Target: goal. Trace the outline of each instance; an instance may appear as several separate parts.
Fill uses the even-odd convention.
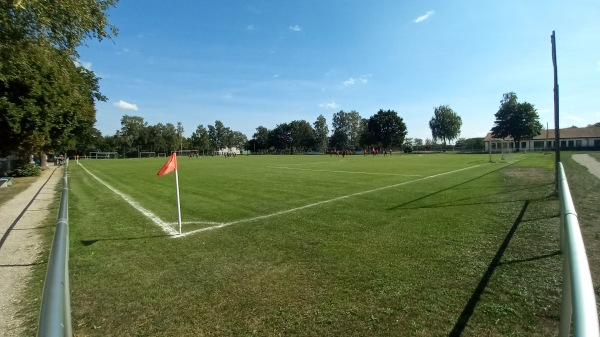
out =
[[[147,151],[143,151],[139,153],[139,158],[151,158],[155,157],[156,153],[155,152]]]
[[[199,151],[197,150],[180,150],[178,151],[172,151],[172,153],[175,152],[177,153],[177,156],[182,157],[196,157],[199,155]]]
[[[118,157],[118,153],[116,152],[90,152],[89,158],[92,159],[117,159]]]
[[[160,158],[161,157],[166,157],[166,153],[158,153],[158,157]]]

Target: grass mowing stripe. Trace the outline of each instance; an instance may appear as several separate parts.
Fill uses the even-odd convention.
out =
[[[422,177],[422,175],[412,175],[400,174],[388,173],[366,172],[343,171],[339,170],[322,170],[310,169],[298,168],[294,168],[279,166],[266,166],[269,168],[284,169],[293,170],[308,171],[317,172],[340,173],[358,174],[373,175],[396,176],[418,177]]]
[[[484,164],[477,165],[437,174],[413,180],[382,187],[365,191],[355,193],[335,198],[314,203],[274,213],[236,221],[220,224],[215,226],[207,227],[181,234],[179,237],[181,237],[197,233],[221,228],[232,225],[246,222],[250,222],[284,214],[321,205],[332,202],[356,196],[401,186],[411,183],[425,180],[458,172],[478,167]]]
[[[132,199],[127,195],[121,192],[110,185],[92,173],[88,170],[81,164],[80,165],[83,169],[95,179],[103,185],[121,197],[128,203],[137,210],[150,219],[167,233],[173,236],[179,235],[179,233],[169,226],[170,225],[162,220],[152,212],[146,209],[140,205]]]

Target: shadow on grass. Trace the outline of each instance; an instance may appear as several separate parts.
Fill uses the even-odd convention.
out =
[[[520,259],[512,260],[504,262],[501,262],[500,265],[507,265],[519,263],[530,262],[547,258],[553,257],[561,254],[561,251],[557,250],[555,252],[538,256],[524,259]]]
[[[477,196],[476,199],[482,200],[478,202],[466,203],[460,203],[460,201],[466,201],[472,199],[470,196],[462,199],[453,199],[452,203],[438,204],[426,206],[421,205],[413,207],[407,207],[405,206],[410,205],[426,199],[432,196],[451,190],[456,189],[457,187],[466,185],[476,180],[511,166],[516,163],[511,163],[511,164],[504,166],[498,168],[460,183],[456,184],[432,193],[423,196],[406,202],[389,208],[386,210],[391,211],[399,209],[408,209],[415,208],[413,209],[434,208],[456,206],[468,206],[484,204],[495,204],[512,203],[518,201],[526,201],[524,200],[512,199],[505,201],[496,201],[492,202],[488,200],[483,200],[481,195]],[[545,186],[553,185],[553,182],[550,183],[534,184],[523,186],[519,188],[513,188],[512,193],[529,190],[534,189],[539,189]],[[545,200],[554,196],[552,194],[547,196],[534,199],[533,201]],[[492,194],[488,194],[487,197],[491,197],[493,195],[505,195],[505,191]],[[529,198],[527,202],[532,201]]]
[[[153,239],[166,237],[170,237],[173,235],[166,234],[162,234],[164,235],[144,236],[139,237],[119,238],[103,238],[87,240],[80,240],[81,244],[84,246],[89,246],[94,244],[100,241],[125,241],[134,240]]]
[[[501,263],[500,261],[513,236],[522,220],[529,204],[529,200],[526,200],[519,214],[498,250],[468,301],[461,314],[449,335],[449,336],[454,337],[461,335],[474,312],[475,308],[487,286],[495,270]]]

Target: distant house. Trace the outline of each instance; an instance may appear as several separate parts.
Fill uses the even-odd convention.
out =
[[[519,144],[515,144],[513,139],[509,137],[503,139],[493,138],[491,133],[487,134],[484,139],[485,149],[486,152],[490,151],[490,145],[492,152],[500,152],[504,146],[504,151],[514,151],[517,149],[520,151],[542,151],[555,149],[555,129],[549,129],[547,130],[542,130],[540,135],[533,137],[533,139],[521,140]],[[570,128],[560,129],[559,135],[560,137],[560,147],[564,149],[577,150],[589,149],[600,150],[600,127],[584,127],[582,128]]]

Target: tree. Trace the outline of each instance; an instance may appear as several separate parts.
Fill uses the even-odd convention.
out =
[[[123,141],[125,146],[122,150],[125,157],[126,153],[132,152],[131,156],[135,152],[135,156],[137,156],[137,152],[139,146],[145,144],[142,140],[143,130],[147,127],[147,123],[144,121],[143,117],[136,116],[132,116],[124,115],[121,120],[121,124],[122,126],[119,132],[119,136]],[[135,151],[132,148],[136,148]]]
[[[329,140],[329,146],[338,149],[348,149],[349,147],[349,138],[347,134],[341,130],[335,130]]]
[[[108,25],[106,12],[117,0],[83,1],[72,0],[58,1],[5,1],[0,4],[0,109],[0,130],[3,134],[0,149],[1,154],[16,153],[25,161],[34,152],[52,150],[63,150],[75,147],[76,138],[92,131],[95,120],[94,100],[106,100],[99,92],[98,79],[94,73],[75,64],[78,55],[76,50],[88,37],[100,40],[116,35],[116,29]]]
[[[390,110],[385,111],[381,109],[368,119],[366,134],[367,133],[366,139],[370,140],[372,144],[378,144],[386,148],[392,146],[397,147],[401,147],[407,134],[407,128],[402,118],[398,115],[396,111]]]
[[[446,140],[451,141],[457,138],[460,133],[460,130],[462,123],[461,117],[456,114],[448,105],[441,105],[438,107],[434,108],[434,115],[430,121],[429,124],[432,134],[433,140],[442,140],[444,147],[446,146]]]
[[[223,148],[231,146],[230,142],[231,140],[229,135],[231,131],[228,127],[225,127],[223,123],[219,120],[215,120],[215,125],[208,125],[208,131],[209,139],[211,146],[214,150],[219,150]]]
[[[313,125],[314,129],[315,136],[315,149],[320,152],[325,152],[328,146],[328,140],[329,142],[328,134],[329,136],[329,131],[325,117],[323,115],[319,115]]]
[[[423,141],[424,140],[420,138],[416,138],[413,140],[413,144],[416,150],[421,150],[424,144]]]
[[[229,134],[229,145],[232,146],[236,147],[238,149],[243,149],[248,141],[246,135],[239,131],[231,131]]]
[[[197,149],[203,153],[210,148],[209,136],[207,131],[205,127],[201,124],[199,125],[198,125],[196,130],[193,134],[192,132],[191,141],[192,147],[196,148]]]
[[[76,48],[82,45],[87,38],[94,38],[101,40],[117,34],[117,29],[113,26],[108,24],[107,10],[115,6],[118,0],[107,0],[85,1],[76,0],[48,1],[32,1],[16,0],[14,1],[3,1],[0,5],[0,44],[14,44],[20,42],[32,42],[41,43],[66,53],[71,56],[78,56]]]
[[[268,140],[269,146],[274,148],[278,151],[284,151],[290,148],[292,143],[291,126],[287,123],[281,123],[283,124],[278,124],[275,128],[269,131],[269,135]]]
[[[346,149],[359,147],[360,143],[360,136],[362,132],[361,125],[361,118],[358,112],[354,111],[348,112],[340,111],[334,114],[332,119],[333,133],[338,135],[333,139],[346,140],[346,142],[337,145],[336,147]]]
[[[177,125],[177,133],[179,141],[179,149],[182,150],[183,150],[183,139],[184,129],[182,123],[183,122],[178,122]]]
[[[309,149],[314,147],[315,143],[315,132],[311,125],[307,121],[303,120],[298,120],[290,122],[291,147],[292,151],[297,151],[305,152]]]
[[[255,152],[258,151],[263,151],[268,149],[269,145],[268,141],[269,137],[269,130],[263,126],[257,127],[252,139],[249,143],[250,143],[248,148]]]
[[[521,139],[530,139],[540,134],[543,127],[539,121],[539,117],[536,110],[532,104],[526,102],[520,103],[517,100],[517,96],[514,92],[510,92],[503,95],[500,107],[498,111],[495,115],[496,119],[492,132],[493,137],[500,138],[512,137],[518,150]]]

